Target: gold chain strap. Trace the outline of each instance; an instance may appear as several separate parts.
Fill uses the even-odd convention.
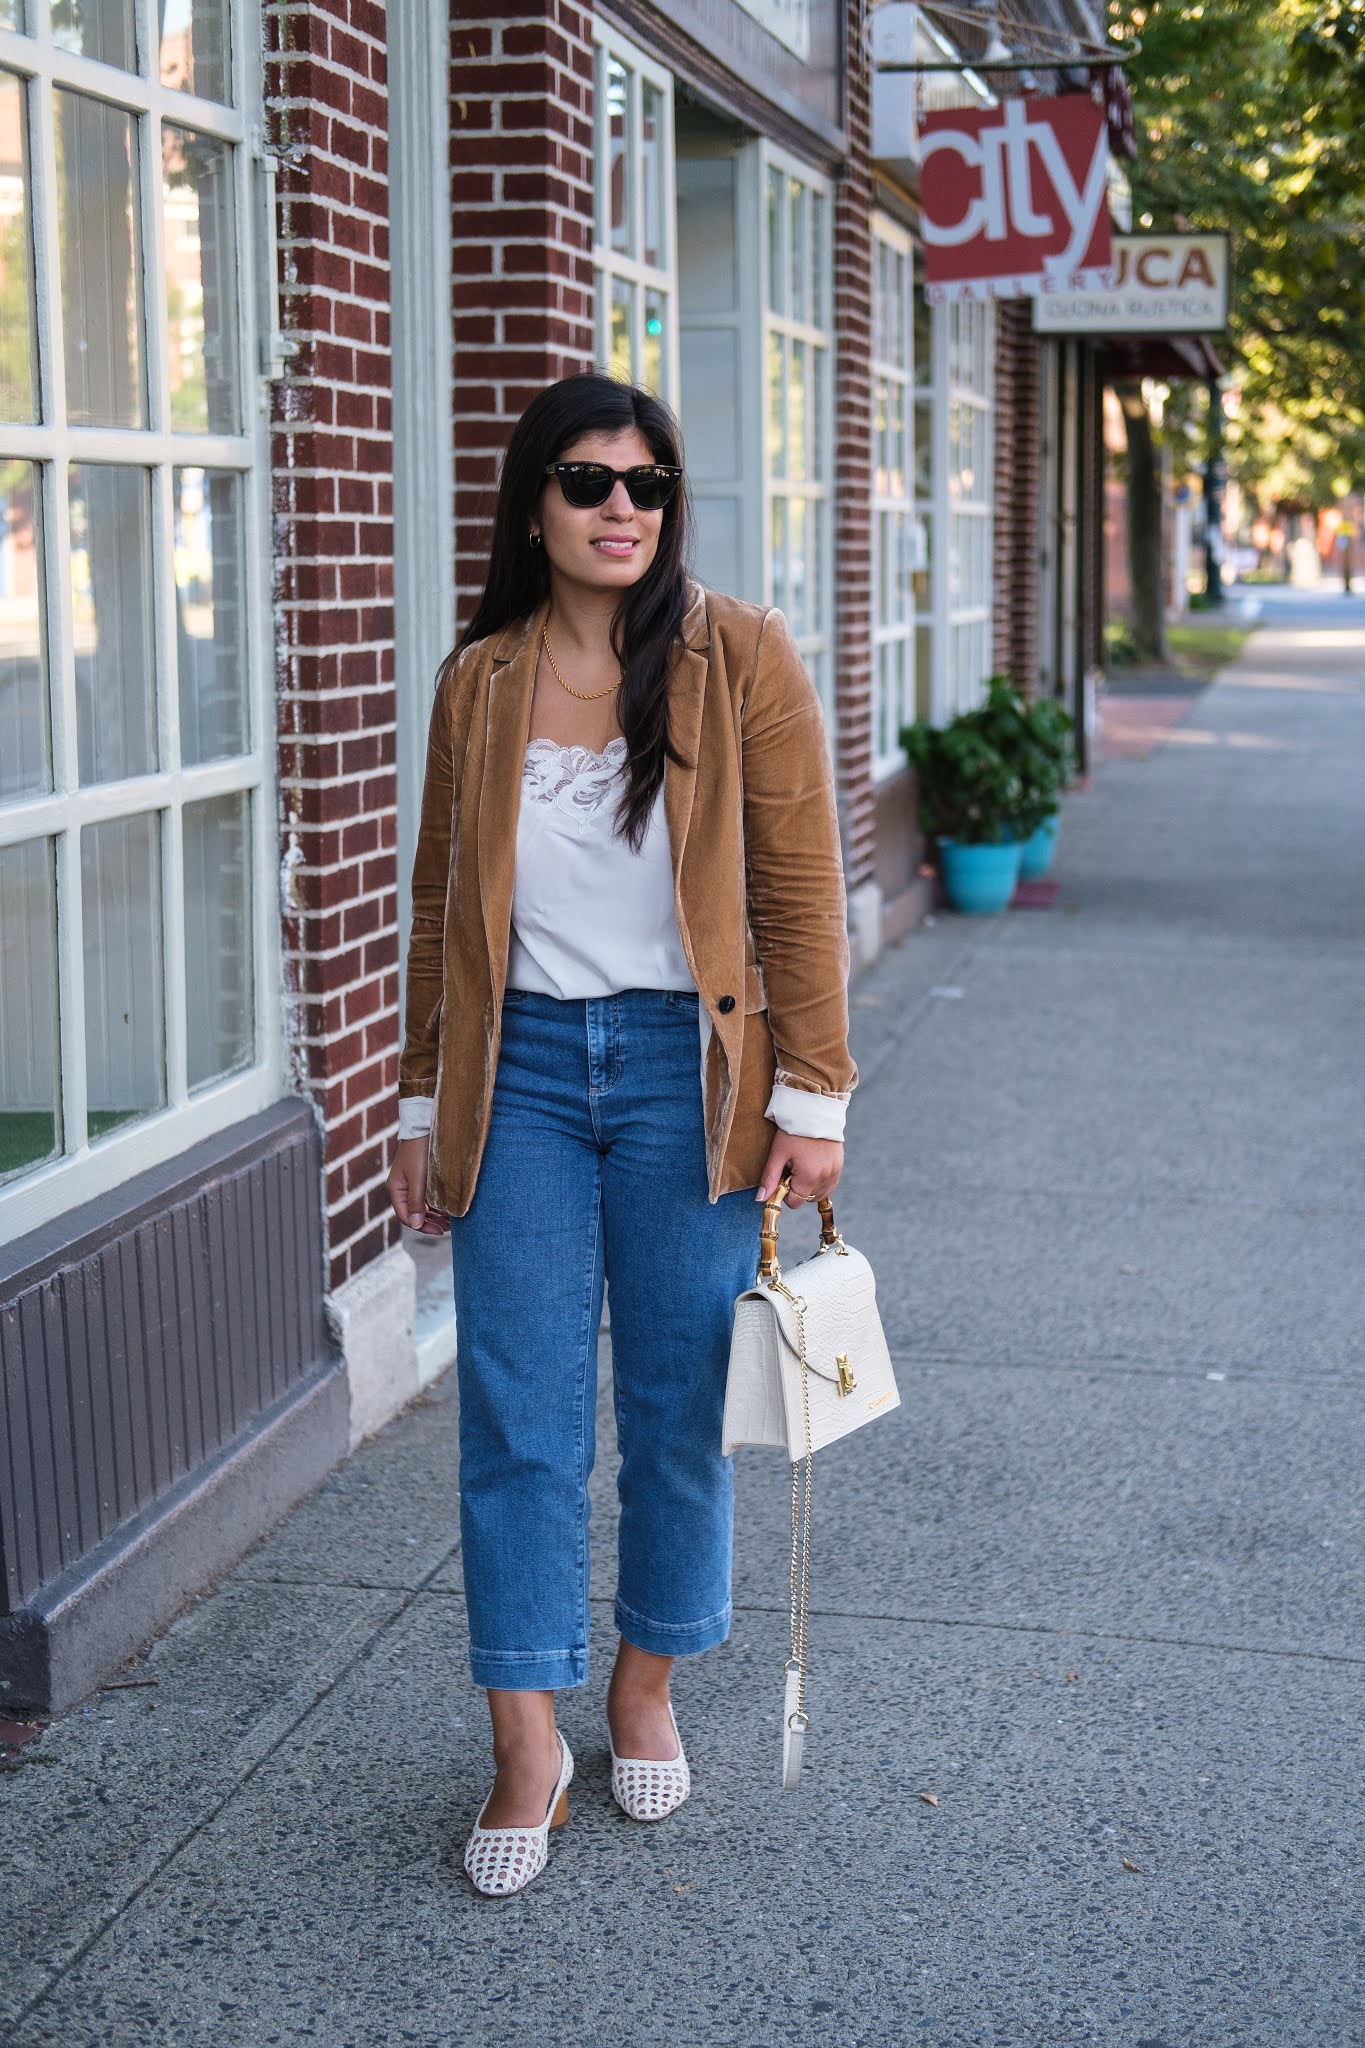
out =
[[[796,1317],[801,1374],[805,1458],[793,1460],[790,1579],[790,1650],[786,1670],[797,1672],[797,1697],[789,1725],[807,1731],[810,1725],[805,1703],[808,1653],[810,1561],[813,1488],[813,1456],[810,1419],[809,1374],[803,1312],[804,1304],[776,1274],[768,1283],[772,1291],[781,1293],[792,1305]]]

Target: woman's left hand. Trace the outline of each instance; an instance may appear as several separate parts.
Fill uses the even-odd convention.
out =
[[[808,1200],[815,1200],[831,1195],[840,1179],[844,1160],[844,1144],[837,1140],[798,1136],[779,1131],[772,1145],[756,1195],[756,1201],[768,1201],[785,1175],[791,1174],[791,1186],[785,1205],[793,1209]]]

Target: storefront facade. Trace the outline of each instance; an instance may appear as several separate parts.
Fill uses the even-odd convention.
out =
[[[650,384],[680,411],[696,508],[701,579],[785,611],[825,704],[838,781],[856,962],[913,927],[929,900],[900,727],[970,706],[994,667],[1080,703],[1099,650],[1085,479],[1102,461],[1081,344],[1038,341],[1013,305],[929,306],[920,283],[914,160],[874,153],[872,59],[859,0],[624,0],[596,15],[558,0],[506,17],[470,0],[316,6],[301,0],[119,0],[62,29],[55,9],[0,6],[0,119],[5,157],[0,706],[0,1372],[0,1673],[13,1705],[62,1705],[88,1690],[453,1355],[446,1282],[402,1247],[383,1184],[393,1130],[405,903],[434,670],[479,589],[499,453],[522,406],[549,379],[596,365]]]

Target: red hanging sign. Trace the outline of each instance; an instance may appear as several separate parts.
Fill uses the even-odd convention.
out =
[[[1111,263],[1111,225],[1107,202],[1108,144],[1105,111],[1084,93],[1048,98],[1007,100],[992,108],[945,109],[922,115],[919,125],[925,280],[930,301],[1028,296],[1044,292],[1093,288],[1108,283]]]

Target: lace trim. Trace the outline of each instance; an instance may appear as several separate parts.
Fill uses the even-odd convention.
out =
[[[616,736],[600,753],[583,746],[563,746],[549,739],[531,740],[526,750],[523,771],[523,798],[535,803],[554,804],[583,816],[592,816],[614,793],[614,787],[628,755],[625,736]]]

